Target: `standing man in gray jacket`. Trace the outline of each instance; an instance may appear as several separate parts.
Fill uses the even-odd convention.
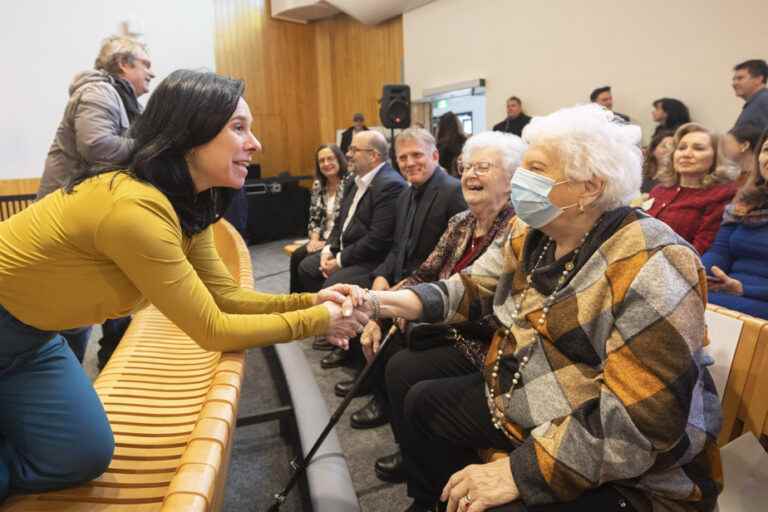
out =
[[[69,99],[48,154],[38,194],[39,199],[67,185],[70,178],[80,171],[103,165],[117,165],[127,163],[134,141],[127,136],[129,125],[142,112],[137,98],[149,91],[149,83],[154,77],[146,46],[132,38],[121,36],[111,36],[104,41],[95,62],[95,69],[82,72],[76,75],[69,88]],[[104,366],[119,342],[130,321],[130,317],[106,320],[102,326],[103,336],[100,341],[99,368]],[[78,360],[83,361],[86,346],[90,333],[90,326],[63,333]]]

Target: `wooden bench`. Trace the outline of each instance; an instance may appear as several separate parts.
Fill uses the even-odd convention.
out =
[[[764,394],[768,386],[768,320],[759,319],[717,306],[710,306],[708,323],[711,346],[721,343],[732,344],[734,337],[739,337],[734,349],[729,346],[727,353],[734,354],[727,372],[725,388],[721,398],[723,422],[717,443],[720,447],[724,482],[724,489],[719,499],[720,510],[732,512],[765,511],[765,501],[768,496],[768,470],[766,463],[767,455],[759,450],[768,448],[768,397]],[[715,325],[714,318],[718,318],[719,327]]]
[[[716,306],[710,306],[710,312],[738,320],[741,324],[741,331],[730,369],[725,390],[721,398],[723,417],[723,424],[718,440],[718,445],[723,446],[746,431],[751,431],[758,439],[768,434],[768,397],[765,393],[768,388],[768,320],[764,320]],[[710,333],[711,343],[717,343],[716,336]]]
[[[94,384],[107,412],[116,439],[116,450],[110,467],[100,478],[79,487],[33,495],[11,497],[0,508],[2,512],[32,511],[125,512],[173,511],[202,512],[221,510],[244,367],[244,352],[232,353],[208,352],[202,349],[152,306],[136,315],[114,355]],[[252,288],[252,273],[249,253],[243,241],[231,225],[222,220],[214,226],[216,242],[220,255],[234,277],[242,286]]]
[[[287,244],[283,247],[283,251],[290,256],[291,255],[304,244],[299,242],[302,242],[300,241],[294,241],[294,242]]]
[[[21,195],[8,195],[0,196],[0,221],[4,221],[33,203],[36,198],[36,194],[25,194]]]

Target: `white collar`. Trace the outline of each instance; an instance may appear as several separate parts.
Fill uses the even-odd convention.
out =
[[[366,190],[370,185],[373,180],[377,174],[381,169],[384,166],[385,162],[383,162],[362,177],[358,176],[355,177],[355,182],[359,190]]]

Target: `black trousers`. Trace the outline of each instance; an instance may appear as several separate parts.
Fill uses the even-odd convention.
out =
[[[320,264],[321,250],[303,258],[298,265],[297,274],[303,288],[303,291],[314,292],[332,285],[340,283],[353,284],[367,288],[371,286],[371,272],[377,267],[380,262],[378,261],[367,263],[362,263],[341,268],[336,271],[326,279],[319,269]]]
[[[372,393],[388,415],[391,410],[386,385],[385,373],[389,362],[398,352],[405,349],[405,336],[398,330],[390,339],[387,344],[376,356],[376,364],[370,371],[361,386],[364,393]],[[382,320],[380,322],[383,339],[392,324],[391,320]],[[359,337],[355,337],[355,341],[359,344]]]
[[[509,452],[516,448],[515,444],[493,427],[487,405],[482,374],[452,344],[422,351],[403,350],[392,357],[386,368],[386,382],[391,408],[391,423],[395,436],[401,447],[407,479],[408,495],[425,506],[435,503],[451,475],[469,465],[483,462],[476,451],[481,448],[492,448]],[[573,502],[531,507],[518,502],[490,509],[496,511],[522,512],[579,511],[586,510],[628,512],[634,510],[626,499],[612,486],[606,485],[582,495]]]
[[[310,254],[307,250],[307,244],[304,244],[293,252],[290,257],[290,293],[301,293],[307,291],[299,275],[299,264]]]

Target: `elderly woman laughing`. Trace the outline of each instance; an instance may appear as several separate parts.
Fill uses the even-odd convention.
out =
[[[511,182],[511,199],[517,215],[508,237],[493,244],[471,268],[448,279],[393,292],[369,292],[365,307],[381,316],[453,323],[466,319],[470,305],[477,300],[498,325],[481,372],[455,375],[451,367],[441,368],[443,377],[419,382],[408,389],[404,407],[405,425],[400,439],[410,496],[415,499],[410,511],[431,510],[440,498],[450,511],[515,510],[713,510],[721,487],[719,455],[715,440],[720,424],[720,408],[704,355],[706,290],[704,270],[694,249],[662,222],[626,206],[641,186],[640,129],[625,124],[597,105],[564,109],[532,121],[523,134],[530,146]],[[505,454],[491,463],[482,463],[476,450],[492,448]]]

